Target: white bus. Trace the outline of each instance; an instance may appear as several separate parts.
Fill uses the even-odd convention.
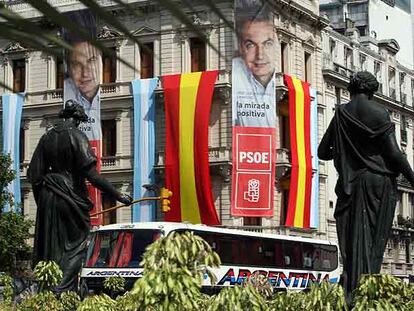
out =
[[[324,280],[338,284],[340,275],[338,249],[337,245],[328,241],[306,238],[254,232],[182,223],[152,222],[144,223],[116,224],[104,226],[92,231],[91,238],[87,253],[87,257],[81,272],[81,292],[89,291],[100,292],[103,288],[103,279],[112,276],[123,276],[127,281],[127,290],[144,273],[139,264],[147,246],[160,237],[166,236],[172,232],[178,232],[191,231],[206,240],[221,259],[221,267],[213,269],[218,281],[214,284],[206,277],[202,286],[208,291],[220,287],[241,284],[247,277],[256,272],[266,276],[275,289],[304,290],[313,283],[318,283]]]

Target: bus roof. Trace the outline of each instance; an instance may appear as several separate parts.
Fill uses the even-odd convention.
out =
[[[271,238],[276,239],[298,241],[331,245],[337,245],[337,244],[329,241],[304,237],[281,235],[280,234],[256,232],[242,230],[209,226],[201,224],[195,224],[171,222],[137,222],[135,223],[122,223],[100,226],[93,229],[92,232],[114,230],[123,230],[127,229],[131,230],[146,229],[154,229],[163,230],[167,234],[172,231],[182,229],[186,229],[204,231],[236,235],[255,237]]]

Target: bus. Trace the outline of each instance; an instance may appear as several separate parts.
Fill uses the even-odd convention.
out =
[[[205,275],[202,286],[207,292],[227,286],[232,286],[243,283],[250,275],[259,274],[266,276],[275,290],[304,290],[314,283],[319,283],[326,280],[332,283],[338,283],[340,275],[338,246],[334,243],[324,240],[247,231],[181,223],[157,222],[143,223],[117,224],[102,226],[92,231],[86,258],[80,275],[81,293],[101,292],[103,288],[103,279],[113,276],[123,276],[126,280],[126,289],[130,289],[135,281],[143,275],[143,269],[139,266],[146,247],[161,237],[167,236],[173,232],[181,232],[190,231],[206,240],[212,248],[221,257],[221,267],[212,269],[218,281],[213,284],[209,278]]]

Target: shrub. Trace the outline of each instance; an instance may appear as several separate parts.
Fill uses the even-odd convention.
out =
[[[58,264],[53,261],[41,261],[35,266],[34,273],[39,284],[40,291],[51,289],[59,285],[63,277],[63,273]]]
[[[136,282],[131,292],[131,304],[126,303],[126,310],[198,310],[202,307],[205,297],[200,293],[202,277],[208,276],[215,283],[215,275],[211,272],[210,267],[218,267],[220,263],[218,255],[214,252],[206,241],[190,232],[186,232],[182,234],[174,233],[164,238],[159,239],[148,247],[142,262],[144,269],[143,277]]]
[[[414,310],[413,305],[414,287],[405,283],[401,280],[390,275],[378,274],[373,275],[363,275],[360,280],[359,285],[354,292],[354,301],[353,299],[354,306],[353,310],[357,311],[362,310]]]

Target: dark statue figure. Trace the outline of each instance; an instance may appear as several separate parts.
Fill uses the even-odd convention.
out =
[[[334,216],[336,220],[339,245],[342,258],[344,271],[342,280],[348,301],[350,301],[352,290],[356,288],[361,274],[379,273],[388,237],[392,226],[397,196],[397,189],[396,178],[401,172],[414,188],[414,174],[405,156],[398,146],[395,135],[395,128],[386,109],[373,100],[373,95],[378,89],[379,85],[375,77],[368,72],[358,72],[352,76],[348,88],[351,95],[351,101],[345,105],[336,106],[335,114],[319,146],[318,153],[319,158],[323,160],[334,160],[334,164],[338,174],[338,178],[335,190],[337,197],[337,202]]]
[[[65,119],[42,136],[34,153],[28,171],[28,179],[32,185],[37,208],[34,248],[34,264],[43,260],[52,260],[58,263],[63,272],[63,279],[61,283],[55,290],[59,292],[76,289],[78,275],[86,250],[86,241],[90,228],[90,218],[89,213],[93,206],[89,196],[85,182],[85,179],[102,191],[107,193],[121,202],[128,205],[132,202],[131,198],[118,192],[114,186],[96,172],[96,158],[90,146],[86,135],[77,128],[81,122],[87,121],[87,117],[82,106],[69,100],[58,116]]]

